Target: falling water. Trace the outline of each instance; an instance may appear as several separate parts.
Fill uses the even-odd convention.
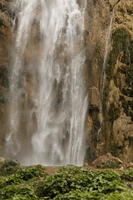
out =
[[[102,106],[103,102],[104,94],[106,79],[106,69],[108,57],[109,52],[110,48],[110,44],[112,31],[112,28],[114,16],[114,9],[113,9],[110,16],[110,22],[106,37],[106,41],[105,48],[104,58],[102,70],[101,84],[100,89],[101,87],[101,96],[100,109],[100,113],[103,113],[103,104]]]
[[[25,150],[25,152],[21,159],[23,164],[27,164],[60,165],[72,164],[77,165],[82,165],[84,160],[85,150],[85,123],[88,99],[84,75],[85,61],[84,36],[84,15],[86,4],[86,0],[80,3],[79,1],[75,0],[16,0],[17,17],[15,26],[16,30],[15,52],[13,55],[12,68],[10,82],[10,93],[11,101],[9,109],[9,132],[6,138],[6,145],[7,153],[9,153],[20,159],[21,152]],[[26,140],[31,145],[28,149],[22,144],[22,136],[20,136],[22,102],[22,98],[27,91],[24,90],[24,84],[23,75],[26,67],[25,60],[25,52],[32,36],[32,28],[36,22],[37,20],[38,26],[39,43],[41,49],[38,55],[39,55],[35,63],[30,66],[34,72],[32,78],[36,80],[37,89],[36,94],[33,99],[34,105],[33,111],[34,110],[36,121],[36,126]],[[29,116],[27,125],[27,131],[31,119]],[[26,110],[31,110],[26,106]],[[23,137],[27,137],[25,134]]]

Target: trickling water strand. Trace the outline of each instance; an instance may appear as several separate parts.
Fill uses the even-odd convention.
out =
[[[84,69],[85,55],[83,38],[84,32],[84,13],[86,4],[86,0],[80,6],[76,0],[28,0],[17,0],[16,4],[19,10],[17,34],[15,47],[16,51],[12,68],[11,81],[10,85],[11,103],[9,119],[10,121],[10,131],[7,138],[7,146],[13,147],[13,153],[21,151],[21,142],[17,136],[19,127],[20,119],[19,114],[20,110],[19,102],[21,98],[19,84],[24,66],[25,52],[32,33],[31,30],[35,19],[38,18],[39,26],[38,34],[40,34],[41,42],[41,51],[37,68],[38,73],[33,76],[38,76],[38,91],[36,99],[36,109],[37,129],[31,134],[31,141],[32,147],[30,150],[30,154],[24,155],[22,162],[25,164],[34,164],[38,163],[46,165],[64,165],[69,164],[82,165],[83,163],[85,151],[85,145],[84,141],[85,137],[85,122],[88,98],[85,86],[84,73]],[[16,145],[12,144],[16,141]]]
[[[104,59],[102,71],[101,85],[100,89],[101,87],[101,98],[100,113],[103,113],[103,104],[102,106],[104,95],[105,86],[106,78],[106,68],[108,57],[110,44],[112,31],[112,28],[114,16],[114,10],[113,8],[110,18],[110,22],[106,38],[105,51],[104,55]]]

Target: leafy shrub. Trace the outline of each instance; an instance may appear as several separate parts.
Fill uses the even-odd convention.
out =
[[[16,175],[18,175],[18,177],[22,180],[26,181],[36,177],[39,177],[47,173],[44,172],[44,169],[40,166],[34,166],[36,167],[32,167],[20,168],[17,170]]]
[[[4,188],[0,190],[0,199],[3,200],[38,200],[37,196],[34,193],[34,189],[33,191],[32,187],[28,186],[20,186],[22,185],[18,186],[14,185],[15,186],[9,186]]]
[[[92,184],[90,183],[92,182],[94,177],[94,173],[90,171],[76,167],[72,167],[74,168],[64,168],[62,169],[54,175],[49,176],[45,179],[44,183],[39,186],[38,186],[36,191],[39,196],[42,197],[47,196],[51,198],[53,198],[58,195],[60,194],[64,194],[69,192],[72,190],[82,190],[86,188],[88,184]]]
[[[132,200],[133,198],[133,192],[129,191],[121,193],[113,193],[107,196],[106,196],[105,200]]]
[[[12,166],[7,166],[9,167],[4,167],[0,168],[0,176],[8,176],[14,174],[18,169],[17,165],[16,167]]]
[[[28,181],[34,178],[42,176],[42,175],[45,176],[46,174],[43,169],[39,166],[35,166],[37,167],[30,167],[22,168],[18,168],[15,173],[9,176],[5,179],[0,182],[0,186],[1,188],[6,186],[9,185],[21,183],[25,181]]]
[[[125,174],[127,174],[127,171],[120,176],[119,174],[111,170],[93,171],[87,170],[79,167],[63,168],[56,173],[52,175],[47,176],[42,167],[39,166],[35,167],[30,167],[18,168],[14,174],[4,177],[0,177],[0,200],[59,200],[133,200],[133,195],[130,188],[122,183],[121,177]]]
[[[121,166],[119,162],[113,161],[109,161],[105,163],[98,166],[97,167],[102,169],[109,168],[113,169],[117,168],[121,168],[119,167]]]
[[[3,177],[0,177],[0,188],[2,188],[6,186],[6,184],[7,178]]]
[[[111,181],[116,180],[120,180],[120,176],[117,172],[110,170],[103,170],[105,171],[100,171],[96,172],[96,177],[101,176],[106,180]]]
[[[56,197],[58,200],[59,196],[61,198],[63,198],[58,195],[66,195],[66,199],[68,199],[67,196],[74,196],[76,191],[81,191],[77,194],[79,194],[79,199],[82,192],[83,193],[87,192],[87,198],[93,194],[89,193],[90,192],[94,192],[94,193],[98,192],[100,195],[100,193],[105,194],[117,191],[123,191],[125,187],[121,182],[121,180],[119,174],[109,170],[100,172],[95,172],[95,173],[91,171],[76,167],[72,168],[64,168],[54,175],[48,176],[42,185],[38,186],[36,191],[38,196],[41,197],[48,197],[51,199]],[[78,199],[78,195],[76,198]],[[97,198],[96,196],[95,199]]]
[[[73,190],[75,191],[72,191],[64,195],[61,195],[61,194],[55,197],[54,200],[100,200],[103,196],[104,195],[99,193],[97,192],[92,191],[94,192],[83,191],[85,192],[79,191]]]
[[[53,199],[56,200],[132,200],[133,198],[133,193],[130,191],[119,193],[118,192],[112,193],[106,195],[98,192],[99,191],[92,192],[84,191],[86,192],[76,191],[71,191],[71,192],[64,195],[59,195]]]
[[[121,176],[122,179],[129,181],[133,181],[133,169],[129,170],[128,170],[124,172],[123,173]]]
[[[20,166],[18,162],[13,160],[7,159],[2,162],[0,162],[0,176],[7,176],[12,174],[16,172],[16,171]],[[0,95],[0,103],[1,101],[1,93]],[[0,72],[1,74],[1,69]]]
[[[123,191],[125,187],[121,182],[120,177],[120,175],[113,171],[107,170],[105,171],[101,171],[97,172],[95,177],[93,181],[90,186],[90,190],[94,191],[98,191],[99,192],[105,194],[117,191]]]

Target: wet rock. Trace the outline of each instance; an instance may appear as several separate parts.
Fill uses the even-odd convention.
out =
[[[3,167],[15,166],[19,166],[20,164],[17,160],[5,159],[7,158],[0,157],[0,168]]]

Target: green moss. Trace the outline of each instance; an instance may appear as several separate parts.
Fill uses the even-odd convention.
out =
[[[103,110],[106,120],[107,118],[110,123],[111,121],[111,127],[112,127],[114,120],[118,119],[119,118],[120,108],[121,110],[120,105],[122,105],[124,111],[127,116],[131,117],[131,120],[133,120],[133,107],[132,100],[130,101],[125,98],[126,96],[129,97],[133,97],[133,89],[132,91],[133,85],[133,41],[130,34],[126,29],[122,28],[119,29],[116,29],[112,35],[112,48],[109,54],[108,61],[106,69],[106,77],[107,77],[103,101]],[[110,93],[109,88],[110,82],[112,79],[115,85],[120,91],[122,95],[120,97],[120,102],[117,106],[112,103],[108,108],[107,106],[108,98]],[[116,68],[117,61],[121,62],[120,66],[117,65],[118,68]]]
[[[106,71],[107,79],[110,80],[114,77],[114,72],[113,72],[118,56],[121,52],[123,52],[123,56],[122,58],[124,63],[131,63],[131,59],[132,53],[130,56],[130,51],[133,51],[133,47],[131,45],[130,47],[131,38],[128,32],[124,29],[118,29],[113,33],[112,38],[112,47],[113,47],[109,55],[108,63],[107,66]]]

